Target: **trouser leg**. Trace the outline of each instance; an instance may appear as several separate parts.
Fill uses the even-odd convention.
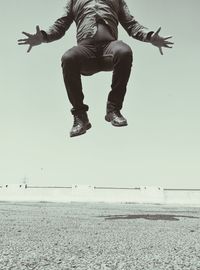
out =
[[[111,111],[114,107],[115,108],[119,110],[122,108],[123,103],[127,88],[127,84],[130,76],[132,64],[132,51],[130,47],[128,45],[121,41],[112,41],[104,50],[104,55],[109,55],[111,54],[113,58],[113,75],[112,79],[111,90],[108,96],[108,101]]]
[[[89,109],[88,105],[84,104],[84,96],[82,87],[81,76],[81,68],[85,61],[86,63],[89,58],[94,57],[94,55],[92,49],[92,48],[87,47],[80,45],[79,46],[75,46],[66,52],[62,57],[62,64],[63,76],[65,85],[69,100],[73,107],[71,111],[73,115],[79,115],[85,112]]]

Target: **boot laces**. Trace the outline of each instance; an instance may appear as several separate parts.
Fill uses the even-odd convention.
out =
[[[77,125],[81,124],[82,121],[81,120],[79,116],[75,115],[74,116],[74,122],[73,126],[77,126]]]
[[[116,117],[123,117],[119,110],[116,110],[114,111],[113,112]]]
[[[83,115],[85,114],[81,115],[74,115],[74,125],[77,126],[75,125],[80,125],[84,123],[88,122],[88,120],[87,115]]]

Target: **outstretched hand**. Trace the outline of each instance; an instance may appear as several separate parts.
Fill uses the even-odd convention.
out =
[[[29,47],[27,51],[28,52],[30,52],[33,46],[40,45],[42,43],[43,39],[43,38],[42,34],[38,25],[36,27],[36,34],[31,34],[26,32],[22,32],[23,34],[27,36],[27,38],[23,39],[19,39],[18,41],[18,45],[29,45]]]
[[[168,48],[172,48],[173,42],[168,41],[168,39],[172,38],[172,36],[166,37],[165,38],[160,36],[159,37],[159,33],[161,29],[161,27],[152,35],[150,40],[151,44],[159,48],[159,50],[162,56],[163,54],[162,47]]]

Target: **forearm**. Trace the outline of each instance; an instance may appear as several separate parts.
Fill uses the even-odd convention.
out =
[[[71,24],[73,20],[68,16],[64,16],[56,20],[56,21],[49,29],[48,31],[41,30],[41,31],[43,38],[43,42],[46,43],[54,41],[59,39],[63,37],[66,31],[67,31]]]
[[[41,32],[43,37],[43,42],[51,42],[59,39],[63,37],[65,33],[69,28],[73,21],[72,2],[72,0],[67,0],[67,2],[64,9],[64,13],[63,16],[56,20],[52,26],[46,31],[42,30]]]
[[[151,42],[151,36],[153,35],[154,31],[146,32],[143,31],[139,31],[136,33],[133,32],[131,36],[136,39],[140,41],[147,42]]]
[[[151,35],[153,34],[153,31],[147,31],[147,28],[142,25],[132,16],[126,3],[124,0],[120,0],[121,7],[120,5],[120,7],[119,20],[121,24],[126,31],[129,35],[130,36],[138,40],[146,42],[150,42]]]

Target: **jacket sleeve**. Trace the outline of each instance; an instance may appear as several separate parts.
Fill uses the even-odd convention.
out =
[[[64,36],[65,33],[69,28],[73,21],[72,4],[72,0],[67,0],[67,3],[65,7],[65,11],[63,15],[63,16],[56,20],[52,26],[50,27],[48,31],[41,30],[41,32],[43,36],[43,42],[51,42],[59,39]]]
[[[139,24],[135,19],[130,13],[129,9],[125,1],[126,0],[118,0],[120,1],[119,16],[119,21],[120,23],[129,35],[130,36],[141,41],[148,42],[150,42],[151,35],[153,34],[153,31],[149,32],[143,31],[147,29],[147,28]]]

